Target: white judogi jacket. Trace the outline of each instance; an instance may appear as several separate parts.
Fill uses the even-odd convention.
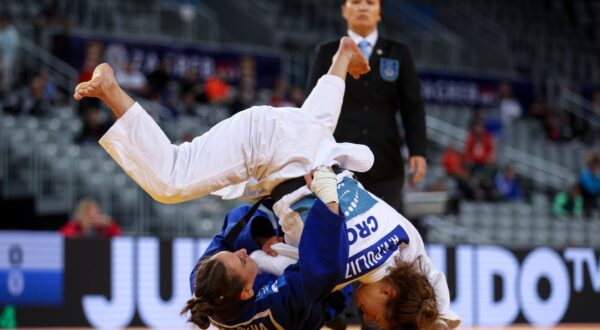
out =
[[[160,128],[137,102],[110,128],[99,143],[125,171],[149,194],[156,200],[163,203],[177,203],[201,197],[210,193],[216,193],[224,198],[255,198],[269,194],[274,187],[286,180],[302,176],[317,166],[336,164],[351,171],[364,172],[371,168],[374,158],[369,148],[363,145],[336,142],[333,135],[341,109],[345,86],[344,81],[338,77],[326,75],[322,77],[301,108],[275,108],[267,106],[260,106],[247,109],[216,125],[204,134],[178,146],[172,144]],[[274,207],[286,236],[286,241],[297,245],[304,224],[289,207],[298,198],[311,191],[301,189],[295,193],[285,196]],[[369,274],[364,281],[374,281],[383,277],[388,265],[386,264]],[[432,284],[444,295],[449,297],[447,283],[434,278]],[[449,315],[449,298],[439,300],[442,315]],[[415,244],[417,250],[404,254],[408,257],[424,254],[420,237],[415,231],[421,245]],[[394,211],[401,218],[413,228],[401,215]],[[389,207],[386,203],[377,203]]]
[[[352,173],[347,170],[337,175],[338,183],[338,194],[340,201],[340,210],[345,214],[349,245],[349,256],[346,266],[345,282],[336,287],[336,291],[355,281],[370,283],[383,279],[388,273],[387,269],[395,266],[395,259],[411,262],[420,257],[420,271],[425,274],[434,288],[440,315],[452,329],[460,324],[459,315],[450,309],[450,297],[445,275],[434,267],[426,252],[422,237],[414,226],[408,220],[389,205],[376,196],[365,190],[352,179]],[[273,258],[260,250],[254,251],[251,256],[258,262],[261,271],[281,275],[286,267],[298,260],[297,247],[303,226],[300,215],[292,210],[291,206],[312,192],[305,186],[285,196],[273,206],[275,213],[285,214],[286,218],[280,222],[286,235],[286,243],[273,244],[273,249],[281,255]]]

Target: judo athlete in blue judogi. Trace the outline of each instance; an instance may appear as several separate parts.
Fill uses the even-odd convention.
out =
[[[275,231],[267,214],[259,210],[248,220],[242,230],[233,237],[231,235],[239,221],[248,210],[248,206],[238,207],[228,213],[223,226],[223,232],[215,236],[192,273],[190,280],[193,296],[188,302],[184,312],[191,310],[191,321],[203,328],[211,323],[221,329],[320,329],[324,323],[344,307],[345,292],[331,293],[333,289],[342,279],[346,260],[348,256],[348,246],[343,216],[336,214],[338,206],[335,201],[325,204],[321,199],[317,199],[308,213],[301,243],[298,248],[299,260],[285,269],[280,276],[267,273],[259,273],[258,264],[247,254],[260,249],[259,241],[275,236]]]

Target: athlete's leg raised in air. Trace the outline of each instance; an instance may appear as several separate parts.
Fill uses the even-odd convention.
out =
[[[328,75],[324,76],[325,82],[316,86],[303,107],[311,116],[297,109],[275,109],[268,107],[254,107],[225,120],[191,142],[174,146],[158,126],[135,101],[120,88],[109,65],[101,64],[95,69],[92,79],[77,86],[74,95],[75,99],[80,100],[85,97],[95,97],[103,100],[120,119],[99,142],[128,174],[144,189],[157,200],[166,203],[176,203],[200,197],[228,186],[244,182],[253,177],[259,184],[259,190],[267,194],[272,187],[283,180],[303,175],[313,166],[312,162],[323,133],[323,125],[320,120],[327,121],[326,126],[335,126],[343,98],[344,82],[347,72],[356,77],[370,70],[367,61],[349,38],[343,38]],[[296,147],[284,153],[277,151],[290,145]],[[271,180],[277,173],[282,173],[276,179]],[[334,114],[325,115],[327,109]],[[289,171],[290,166],[295,167],[295,171]],[[281,142],[288,135],[288,141]],[[286,159],[280,159],[284,154]]]

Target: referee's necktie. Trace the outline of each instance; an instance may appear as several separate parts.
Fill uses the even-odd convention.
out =
[[[371,54],[371,53],[369,50],[369,42],[366,40],[361,40],[357,45],[361,52],[364,54],[367,59],[368,60]]]

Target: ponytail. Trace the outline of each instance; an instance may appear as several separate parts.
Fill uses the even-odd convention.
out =
[[[206,329],[210,326],[211,318],[220,322],[226,322],[236,316],[239,312],[241,308],[241,300],[240,296],[243,289],[243,282],[236,276],[228,274],[226,267],[221,261],[212,257],[201,262],[196,273],[194,293],[193,297],[186,302],[186,306],[181,310],[180,316],[190,312],[190,316],[187,321],[195,324],[202,329]]]
[[[215,311],[213,306],[204,299],[200,299],[193,297],[187,301],[186,305],[179,314],[183,315],[190,311],[190,316],[187,321],[195,324],[202,329],[207,329],[210,325],[210,317],[213,317]]]

